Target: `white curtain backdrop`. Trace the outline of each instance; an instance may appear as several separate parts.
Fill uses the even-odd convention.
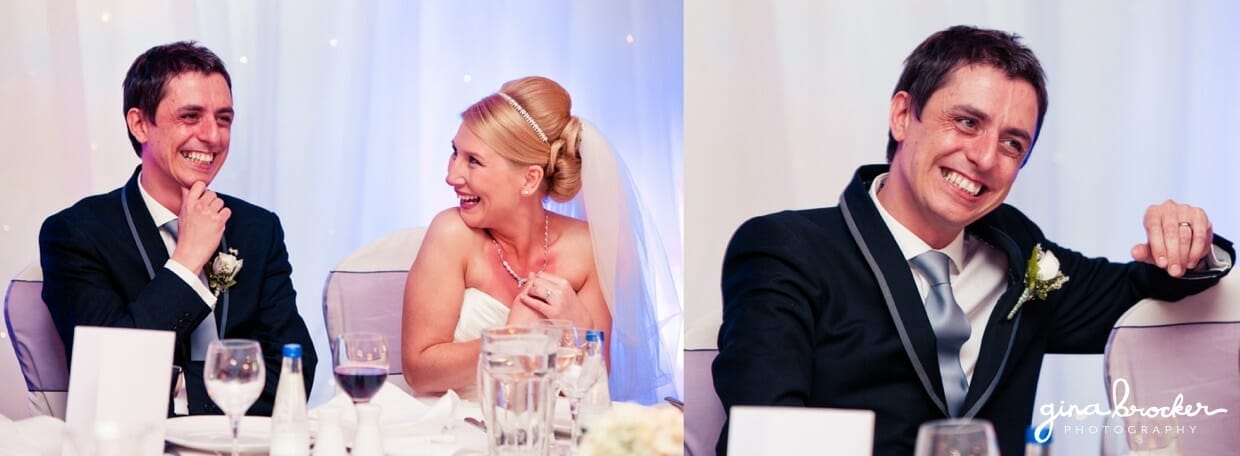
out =
[[[559,81],[573,96],[575,113],[598,126],[628,165],[653,224],[674,272],[675,297],[682,291],[682,48],[682,5],[658,0],[558,1],[275,1],[3,0],[0,9],[0,95],[7,105],[0,113],[5,163],[0,169],[0,251],[0,277],[8,278],[37,258],[37,232],[43,218],[85,196],[114,189],[123,183],[138,162],[126,138],[121,108],[121,81],[132,59],[155,44],[194,39],[221,55],[231,72],[236,111],[230,158],[212,187],[276,211],[284,222],[300,310],[314,336],[320,361],[311,403],[330,398],[330,358],[322,320],[322,288],[328,270],[353,250],[395,229],[428,224],[434,213],[457,203],[444,179],[451,141],[464,108],[509,80],[536,73]],[[682,303],[675,302],[660,317],[664,346],[678,353],[682,343]],[[3,343],[0,376],[6,393],[16,385],[9,344]]]
[[[799,1],[719,2],[688,0],[685,7],[686,169],[686,347],[714,348],[720,319],[720,268],[726,243],[737,226],[749,217],[784,209],[834,205],[858,164],[885,162],[888,103],[905,58],[928,34],[959,23],[1018,32],[1041,59],[1049,78],[1049,110],[1037,145],[1008,200],[1036,221],[1052,239],[1088,254],[1128,260],[1130,247],[1144,239],[1142,217],[1146,206],[1171,198],[1206,208],[1218,233],[1240,239],[1240,197],[1234,183],[1240,168],[1234,137],[1240,126],[1240,3],[1224,1],[1005,1],[991,0],[843,2]],[[1090,383],[1064,382],[1063,389],[1094,388],[1101,392],[1101,372]],[[1051,373],[1051,382],[1065,378]]]

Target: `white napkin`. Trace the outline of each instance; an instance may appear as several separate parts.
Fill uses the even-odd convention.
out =
[[[7,418],[0,419],[0,454],[9,455],[41,455],[52,456],[61,454],[62,444],[64,437],[65,423],[57,418],[46,416],[38,416],[13,422]]]
[[[410,437],[419,437],[419,442],[447,440],[451,441],[453,437],[445,433],[445,428],[452,423],[460,398],[453,392],[449,391],[429,406],[396,387],[385,383],[369,403],[378,405],[381,409],[379,421],[382,435],[389,452],[394,448],[393,444]],[[356,418],[351,399],[341,391],[330,401],[308,412],[311,430],[318,428],[318,410],[325,407],[334,407],[340,410],[340,423],[346,443],[350,446],[357,427]]]

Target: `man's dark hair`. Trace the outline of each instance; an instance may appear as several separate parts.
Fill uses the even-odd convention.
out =
[[[154,125],[157,108],[164,97],[167,82],[178,75],[190,72],[196,72],[208,75],[217,73],[222,75],[231,91],[231,80],[222,60],[213,52],[193,41],[181,41],[151,48],[135,59],[128,71],[123,82],[123,112],[126,116],[131,108],[137,107],[148,122]],[[130,131],[129,138],[136,153],[141,157],[141,145]]]
[[[950,73],[960,67],[977,64],[990,66],[1002,70],[1007,77],[1027,81],[1032,85],[1037,96],[1038,106],[1037,125],[1029,148],[1031,152],[1041,129],[1048,104],[1045,75],[1039,61],[1031,50],[1019,42],[1021,36],[1005,32],[958,25],[935,33],[920,44],[905,61],[904,69],[893,93],[904,91],[909,92],[910,106],[915,117],[920,120],[924,106],[931,96],[945,84]],[[891,163],[897,148],[897,144],[889,129],[887,160]]]

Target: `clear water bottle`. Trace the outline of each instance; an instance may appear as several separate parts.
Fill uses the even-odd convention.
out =
[[[580,413],[580,425],[587,430],[593,422],[610,410],[611,402],[607,369],[604,357],[605,335],[602,330],[588,330],[586,336],[587,345],[586,356],[593,357],[601,372],[598,381],[591,388],[583,398]]]
[[[272,416],[270,456],[308,456],[310,446],[306,405],[307,401],[302,368],[302,347],[298,344],[286,344],[283,348],[282,366]]]

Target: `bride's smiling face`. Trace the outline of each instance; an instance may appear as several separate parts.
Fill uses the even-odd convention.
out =
[[[454,190],[458,198],[458,206],[462,218],[467,225],[474,228],[488,228],[500,222],[519,203],[523,181],[523,169],[500,155],[462,124],[452,142],[453,151],[449,159],[446,181]]]

